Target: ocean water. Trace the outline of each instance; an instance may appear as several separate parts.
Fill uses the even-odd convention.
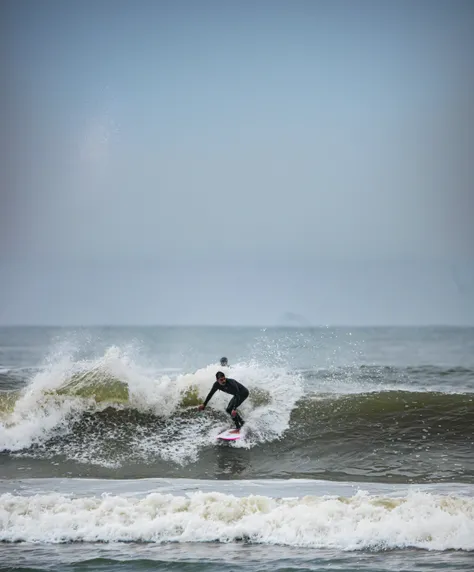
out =
[[[109,328],[82,329],[50,328],[0,328],[0,570],[182,570],[187,571],[394,570],[472,570],[474,566],[474,328],[316,328],[312,329],[230,328]],[[218,392],[203,413],[195,408],[207,395],[219,368],[248,387],[251,397],[239,408],[246,422],[240,443],[219,443],[215,435],[232,424],[225,411],[229,396]],[[218,366],[222,354],[229,358],[229,368]]]

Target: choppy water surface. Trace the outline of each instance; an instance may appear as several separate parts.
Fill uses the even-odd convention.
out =
[[[278,569],[470,569],[474,538],[474,329],[462,328],[288,329],[114,328],[72,331],[59,329],[0,328],[0,518],[0,562],[38,569],[147,569],[159,564],[164,569],[231,570],[236,558],[240,570]],[[195,409],[210,390],[221,354],[231,360],[226,372],[248,386],[251,395],[240,409],[246,421],[243,441],[231,444],[216,443],[216,435],[231,423],[224,410],[230,396],[217,394],[203,414]]]

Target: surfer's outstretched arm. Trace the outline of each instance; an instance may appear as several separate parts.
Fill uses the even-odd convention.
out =
[[[203,404],[199,406],[199,409],[202,410],[206,407],[208,403],[215,393],[218,390],[219,386],[218,382],[215,382],[212,387],[210,391]]]

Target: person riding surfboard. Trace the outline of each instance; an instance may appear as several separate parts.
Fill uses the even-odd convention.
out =
[[[237,381],[231,378],[227,378],[223,372],[219,371],[216,374],[216,380],[211,389],[203,404],[199,405],[198,409],[201,411],[204,410],[208,403],[215,393],[215,392],[219,390],[232,395],[233,396],[226,409],[226,412],[232,416],[237,430],[240,430],[244,423],[244,422],[237,409],[247,398],[249,396],[249,392],[247,388]]]

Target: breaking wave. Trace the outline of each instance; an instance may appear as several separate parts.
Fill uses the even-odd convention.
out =
[[[472,498],[452,495],[446,496],[423,492],[410,492],[403,496],[379,496],[360,491],[352,497],[323,496],[288,499],[255,495],[240,497],[217,492],[209,493],[197,492],[182,496],[152,492],[143,498],[108,495],[75,498],[58,493],[42,494],[27,497],[7,494],[0,495],[0,540],[4,542],[68,543],[73,542],[144,542],[151,543],[178,542],[241,542],[302,547],[337,548],[344,550],[382,550],[411,547],[428,550],[474,550],[474,502]]]

